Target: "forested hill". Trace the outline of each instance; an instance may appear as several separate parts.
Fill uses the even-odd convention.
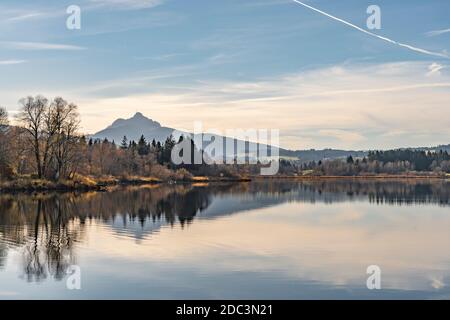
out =
[[[319,150],[311,149],[309,150],[298,150],[294,151],[290,150],[280,150],[280,156],[284,157],[295,158],[299,158],[302,162],[306,162],[317,161],[327,159],[334,159],[345,158],[351,156],[355,158],[367,156],[368,152],[364,151],[343,150],[333,149],[327,149]]]
[[[148,118],[138,111],[132,118],[126,119],[118,119],[110,126],[96,133],[91,137],[94,139],[106,139],[120,143],[124,136],[129,140],[138,141],[142,134],[148,142],[154,139],[162,143],[172,134],[176,140],[182,132],[172,128],[161,126],[159,122],[153,120]],[[291,150],[280,148],[279,151],[281,157],[288,158],[293,160],[298,159],[302,162],[307,162],[323,160],[344,159],[351,155],[354,158],[360,158],[368,156],[368,151],[360,150],[349,150],[329,149],[315,150],[317,149],[303,150]],[[450,151],[450,144],[434,147],[402,148],[407,149],[423,151],[432,151],[437,150]]]
[[[335,159],[344,158],[351,156],[354,158],[361,158],[369,155],[369,151],[342,150],[336,149],[329,149],[317,150],[313,149],[307,150],[296,150],[296,151],[281,149],[279,154],[283,157],[295,158],[299,158],[303,162],[317,161],[327,159],[331,160]],[[436,152],[440,150],[450,152],[450,144],[445,145],[441,145],[434,147],[428,147],[406,148],[400,148],[397,150],[429,151]]]
[[[448,145],[441,145],[434,147],[425,147],[415,148],[411,148],[409,149],[420,151],[441,151],[439,150],[450,152],[450,144],[446,144]]]

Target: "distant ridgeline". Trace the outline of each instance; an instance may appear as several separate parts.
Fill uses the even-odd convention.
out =
[[[163,143],[171,134],[175,140],[178,140],[180,135],[188,135],[190,133],[163,126],[158,122],[146,117],[138,111],[132,118],[126,119],[118,119],[110,126],[94,134],[91,138],[96,139],[106,139],[120,143],[125,135],[129,141],[138,141],[143,135],[148,142],[155,140]],[[313,149],[307,150],[291,150],[273,147],[269,147],[268,151],[278,149],[280,157],[289,160],[305,163],[315,161],[341,159],[345,159],[350,156],[355,159],[369,156],[369,151],[364,151],[329,149],[317,150]],[[436,151],[440,150],[450,152],[450,144],[436,147],[424,147],[405,149],[400,150]],[[243,153],[251,155],[255,155],[257,151],[257,144],[248,142],[242,150],[236,150],[236,153]],[[224,139],[225,144],[233,143],[233,139],[217,136]],[[209,139],[215,135],[204,133]],[[203,150],[209,143],[203,142]]]
[[[333,149],[329,149],[317,150],[313,149],[309,150],[298,150],[294,151],[290,150],[280,149],[280,157],[293,158],[291,159],[298,158],[301,162],[305,163],[315,161],[325,160],[330,159],[330,160],[335,159],[340,159],[338,158],[344,159],[350,156],[357,158],[367,156],[368,152],[364,151],[341,150]]]
[[[134,181],[145,181],[148,177],[152,181],[194,181],[194,177],[213,177],[237,180],[248,179],[253,176],[267,173],[267,164],[274,169],[269,175],[290,176],[305,176],[410,175],[448,177],[450,173],[450,144],[432,148],[416,148],[381,151],[352,151],[328,149],[322,150],[300,150],[294,151],[278,148],[278,134],[274,131],[275,138],[265,145],[254,142],[260,135],[255,138],[254,131],[226,133],[229,137],[204,132],[196,127],[195,134],[162,126],[157,122],[147,118],[140,113],[136,113],[132,118],[116,120],[112,125],[92,136],[79,135],[79,116],[76,105],[69,103],[61,98],[56,98],[51,101],[42,96],[30,97],[21,99],[22,108],[18,117],[18,126],[9,126],[7,113],[0,107],[0,190],[27,190],[65,188],[96,187],[121,180]],[[46,117],[34,116],[45,113]],[[243,137],[238,140],[234,136]]]
[[[369,161],[378,161],[382,163],[407,162],[411,164],[416,171],[431,171],[442,163],[450,161],[450,156],[448,151],[440,149],[439,151],[435,150],[431,151],[418,150],[404,149],[397,149],[399,150],[377,151],[369,151],[368,156]]]

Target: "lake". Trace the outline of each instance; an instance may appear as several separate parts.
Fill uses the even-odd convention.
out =
[[[119,188],[109,192],[0,195],[0,299],[88,299],[95,298],[118,299],[450,299],[450,182],[442,180],[358,180],[315,181],[273,180],[260,182],[225,184],[164,185]],[[381,271],[381,290],[367,289],[367,267],[377,265]],[[67,284],[73,270],[79,271],[81,290],[69,290]]]

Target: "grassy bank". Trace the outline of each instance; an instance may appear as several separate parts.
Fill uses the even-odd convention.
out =
[[[56,191],[60,192],[83,191],[102,191],[106,190],[110,187],[124,185],[145,185],[167,183],[199,183],[222,182],[247,182],[252,180],[246,178],[207,177],[193,177],[181,179],[161,179],[154,177],[142,177],[138,176],[124,177],[115,177],[111,176],[97,177],[76,176],[74,179],[68,180],[52,181],[44,179],[37,179],[27,176],[5,181],[0,181],[0,192],[4,193],[13,192],[37,192]]]
[[[347,176],[315,176],[311,175],[295,176],[281,175],[271,176],[231,177],[213,177],[199,176],[176,180],[177,179],[161,179],[154,177],[142,177],[138,176],[124,177],[115,177],[109,176],[99,177],[95,177],[78,176],[71,180],[52,181],[43,179],[34,179],[30,177],[20,177],[12,180],[4,181],[0,181],[0,193],[25,192],[40,192],[55,191],[59,192],[86,191],[105,191],[110,187],[124,185],[152,185],[164,183],[175,183],[204,184],[222,182],[244,182],[282,179],[291,180],[321,180],[344,179],[375,179],[379,180],[402,179],[450,179],[450,174],[444,175],[423,174],[419,175],[406,174],[404,175],[369,175]]]
[[[14,179],[0,182],[0,192],[34,192],[57,191],[67,192],[68,191],[89,191],[96,190],[100,191],[105,189],[110,186],[125,184],[131,185],[144,184],[154,184],[162,182],[158,179],[149,177],[130,177],[125,178],[111,177],[107,176],[98,178],[81,176],[76,176],[75,179],[54,181],[43,179],[37,179],[30,177],[21,177]]]

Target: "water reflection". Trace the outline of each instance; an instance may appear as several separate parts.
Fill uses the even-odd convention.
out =
[[[125,190],[118,190],[108,193],[62,194],[16,195],[6,195],[0,196],[1,213],[0,218],[0,267],[4,265],[8,250],[8,246],[21,248],[23,269],[23,274],[27,281],[41,281],[50,276],[58,280],[65,276],[67,267],[76,262],[74,251],[74,244],[83,241],[83,237],[86,221],[98,220],[106,224],[111,224],[121,232],[131,224],[138,223],[141,231],[153,232],[153,228],[161,226],[161,222],[171,225],[178,223],[182,226],[192,222],[197,213],[207,208],[212,194],[203,188],[197,188],[190,186],[161,186],[153,188],[129,188]],[[214,193],[219,192],[226,192],[229,186],[221,186],[214,189]]]
[[[42,282],[49,279],[60,280],[65,277],[67,266],[78,263],[77,254],[78,246],[87,243],[86,230],[92,224],[108,227],[116,235],[134,239],[137,243],[159,232],[163,226],[185,228],[199,219],[214,219],[237,213],[294,203],[323,204],[338,204],[348,202],[364,202],[394,206],[429,205],[446,208],[450,203],[450,183],[445,181],[379,181],[347,180],[325,181],[274,181],[260,183],[203,185],[164,185],[152,187],[132,187],[105,193],[17,195],[0,195],[0,275],[8,259],[8,251],[20,252],[19,277],[29,282]],[[319,223],[324,226],[332,223],[339,227],[342,217],[337,215]],[[281,232],[274,225],[273,232]],[[293,209],[285,207],[285,213]],[[349,211],[343,218],[348,219]],[[280,222],[285,217],[279,215]],[[310,218],[318,220],[318,215]],[[95,248],[101,244],[90,245]],[[302,211],[296,205],[295,210]]]

